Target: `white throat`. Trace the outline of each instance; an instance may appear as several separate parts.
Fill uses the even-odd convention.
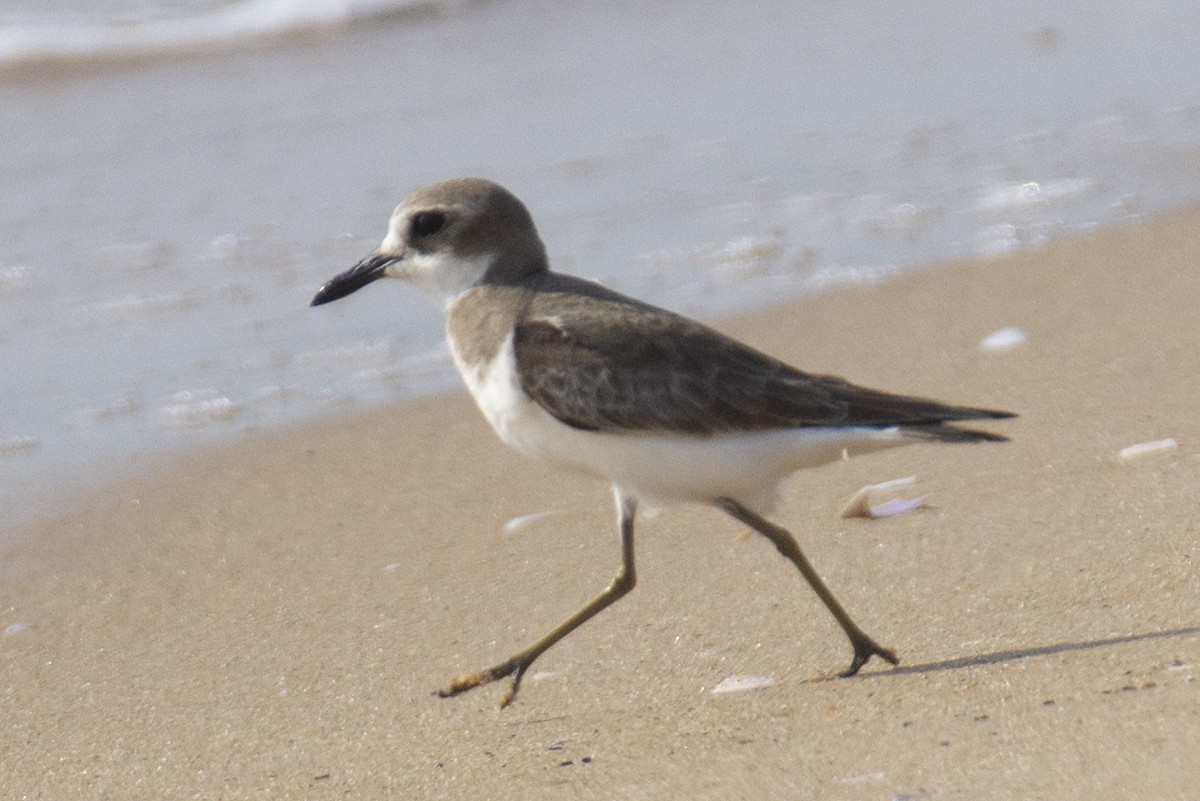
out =
[[[495,254],[489,253],[472,257],[461,257],[441,252],[425,253],[413,251],[404,258],[389,265],[385,273],[390,277],[399,278],[412,284],[444,309],[448,308],[458,296],[481,281],[495,259]]]

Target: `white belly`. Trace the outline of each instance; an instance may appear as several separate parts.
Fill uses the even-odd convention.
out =
[[[838,460],[845,449],[857,453],[901,445],[906,441],[898,429],[810,427],[708,437],[655,433],[601,433],[569,427],[542,409],[520,389],[510,335],[490,364],[466,365],[452,346],[455,362],[477,404],[502,440],[524,454],[602,477],[644,503],[665,504],[684,501],[707,502],[727,496],[763,513],[770,510],[779,481],[794,471]]]

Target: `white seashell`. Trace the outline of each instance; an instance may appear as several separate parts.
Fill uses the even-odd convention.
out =
[[[1159,440],[1134,444],[1121,449],[1118,454],[1119,461],[1126,463],[1144,457],[1176,449],[1179,445],[1173,437]]]
[[[979,343],[980,350],[989,351],[1002,351],[1012,349],[1024,343],[1027,338],[1026,332],[1016,327],[1005,327],[991,333]]]
[[[924,505],[929,496],[924,495],[913,498],[897,498],[891,499],[869,509],[869,517],[874,518],[882,518],[900,515],[916,510]]]
[[[773,677],[768,675],[734,674],[724,678],[710,691],[714,694],[719,694],[759,689],[773,685],[774,681]]]
[[[533,513],[512,518],[504,524],[503,529],[505,532],[511,534],[547,518],[562,514],[562,510],[549,510],[541,512]]]
[[[855,494],[841,511],[840,516],[845,519],[861,517],[861,518],[878,519],[908,513],[925,505],[930,495],[924,495],[913,498],[894,498],[873,507],[870,503],[871,494],[911,485],[916,481],[915,475],[864,486]]]

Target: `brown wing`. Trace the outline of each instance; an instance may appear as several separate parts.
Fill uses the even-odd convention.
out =
[[[582,429],[611,432],[650,431],[700,435],[790,427],[838,425],[939,427],[944,422],[1013,416],[1005,412],[952,406],[925,399],[896,395],[863,388],[836,377],[808,374],[686,318],[606,293],[603,301],[594,297],[585,303],[562,302],[544,305],[515,328],[514,345],[522,389],[551,414],[568,425]],[[947,429],[945,438],[1000,438],[995,435]]]

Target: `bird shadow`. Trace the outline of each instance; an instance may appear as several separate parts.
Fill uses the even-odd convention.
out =
[[[1200,625],[1180,628],[1093,640],[1057,643],[1049,645],[1009,649],[987,653],[913,665],[903,665],[887,670],[858,674],[863,678],[880,678],[913,674],[921,674],[998,664],[1054,654],[1098,649],[1137,642],[1200,635]]]

